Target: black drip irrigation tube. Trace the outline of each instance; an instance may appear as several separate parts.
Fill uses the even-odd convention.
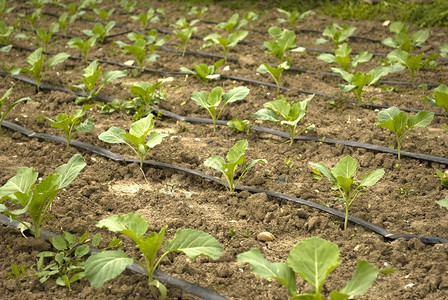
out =
[[[229,299],[213,291],[207,289],[198,285],[189,282],[179,278],[174,277],[160,270],[156,270],[154,273],[154,278],[165,284],[176,288],[198,297],[202,299],[221,300],[226,300]],[[19,222],[14,220],[12,221],[6,216],[0,213],[0,223],[6,226],[17,228],[20,224]],[[126,268],[132,271],[143,275],[147,275],[143,268],[135,262]],[[60,236],[47,230],[43,230],[41,236],[44,239],[48,241],[50,237],[58,237]],[[90,247],[89,254],[99,252],[97,248]],[[62,138],[62,140],[66,140]]]
[[[349,221],[380,235],[388,241],[392,241],[401,238],[408,240],[415,238],[419,239],[424,243],[430,245],[448,243],[447,239],[431,236],[425,236],[414,234],[395,234],[390,232],[383,228],[356,217],[349,215]],[[253,193],[264,193],[269,196],[276,198],[293,202],[323,211],[337,217],[344,218],[345,213],[332,208],[328,207],[306,200],[296,197],[266,190],[258,189],[253,187],[238,185],[235,190],[246,191]],[[138,159],[129,159],[100,147],[72,139],[71,145],[116,161],[122,161],[128,163],[139,163]],[[144,160],[144,165],[155,168],[168,169],[182,172],[209,180],[216,183],[221,184],[219,179],[205,173],[180,166],[151,160]],[[65,138],[48,134],[34,132],[17,124],[7,121],[3,121],[2,126],[11,130],[18,132],[31,138],[36,138],[58,142],[62,143],[66,143]]]

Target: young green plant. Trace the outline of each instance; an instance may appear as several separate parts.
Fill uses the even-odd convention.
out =
[[[30,97],[23,97],[6,106],[6,110],[4,111],[3,112],[3,107],[8,100],[11,93],[13,89],[13,85],[3,94],[0,99],[0,133],[2,132],[2,128],[1,125],[3,121],[11,110],[18,104],[19,104],[20,102],[32,100],[31,99]]]
[[[396,35],[393,38],[391,37],[386,38],[381,41],[382,44],[395,49],[400,49],[406,52],[410,53],[414,51],[417,47],[421,47],[426,41],[429,37],[429,29],[424,29],[416,31],[409,35],[409,27],[405,25],[401,22],[393,22],[390,26],[390,31]]]
[[[230,17],[228,21],[222,22],[216,25],[216,28],[219,28],[225,30],[229,35],[244,26],[247,25],[247,21],[244,19],[239,20],[239,15],[237,12]]]
[[[15,176],[8,180],[0,189],[0,212],[20,222],[23,228],[31,230],[36,238],[40,238],[43,229],[47,221],[52,218],[50,211],[53,202],[59,192],[66,187],[77,177],[79,173],[86,165],[80,154],[75,154],[67,163],[58,167],[54,173],[50,174],[42,180],[38,180],[38,172],[31,168],[25,167],[19,167]],[[22,207],[14,210],[9,210],[2,202],[9,200],[13,204]],[[22,220],[19,216],[27,212],[31,219],[31,223]]]
[[[205,108],[209,113],[212,118],[213,122],[213,128],[216,132],[216,123],[227,104],[242,100],[248,95],[250,90],[246,87],[242,86],[234,88],[230,90],[223,94],[223,89],[219,86],[212,89],[210,93],[203,91],[195,91],[191,94],[191,98],[195,103],[201,107]],[[220,107],[221,102],[223,103],[222,107],[218,110],[219,105]]]
[[[378,82],[381,78],[394,71],[391,67],[387,66],[378,66],[366,73],[362,72],[352,73],[345,71],[339,68],[330,68],[334,72],[340,74],[341,78],[348,83],[347,85],[343,84],[339,84],[339,88],[340,88],[342,92],[352,92],[354,95],[359,106],[363,101],[363,95],[366,88]]]
[[[370,61],[373,55],[369,52],[365,51],[360,52],[352,59],[350,54],[352,50],[350,46],[346,43],[344,43],[335,50],[335,54],[327,53],[320,54],[317,58],[324,61],[327,63],[334,63],[342,67],[343,71],[349,71],[350,66],[354,68],[360,63],[366,62]]]
[[[331,169],[320,163],[309,162],[309,164],[315,168],[319,173],[327,177],[331,183],[331,188],[338,190],[341,197],[340,199],[345,206],[345,211],[344,230],[346,230],[348,226],[348,219],[350,207],[359,194],[366,192],[366,188],[374,185],[382,178],[385,173],[383,169],[379,169],[366,173],[361,176],[361,181],[359,182],[354,179],[357,169],[357,163],[355,159],[348,155],[338,161],[335,166]]]
[[[191,70],[185,67],[181,67],[179,71],[185,72],[194,76],[199,80],[203,82],[208,82],[211,80],[220,78],[220,74],[216,73],[217,69],[224,63],[225,59],[221,59],[217,61],[214,64],[209,66],[205,64],[194,64],[194,70]]]
[[[152,130],[154,126],[153,115],[150,114],[145,117],[131,124],[129,132],[127,132],[121,128],[114,126],[110,127],[109,129],[98,136],[100,140],[109,143],[125,144],[138,156],[140,163],[140,168],[143,174],[143,162],[148,155],[150,149],[158,145],[162,142],[163,135]]]
[[[193,25],[200,21],[196,19],[189,22],[184,18],[180,18],[180,19],[176,21],[175,26],[178,28],[172,31],[182,42],[182,55],[183,57],[186,51],[188,42],[193,34],[197,29],[198,28]]]
[[[43,43],[42,47],[44,52],[48,52],[48,46],[54,34],[58,32],[59,31],[59,27],[58,23],[52,23],[50,26],[48,31],[44,28],[38,28],[36,29],[36,33],[37,39]]]
[[[155,15],[156,11],[152,8],[149,8],[147,11],[136,16],[131,16],[131,19],[136,22],[141,23],[143,31],[144,30],[147,28],[148,23],[154,23],[159,21],[159,17]]]
[[[239,254],[237,258],[238,263],[248,263],[255,274],[269,280],[275,279],[286,288],[289,296],[293,299],[306,299],[323,300],[322,289],[327,277],[341,262],[338,246],[329,241],[316,237],[312,237],[297,243],[293,249],[291,250],[286,262],[277,262],[273,263],[269,262],[264,258],[259,249],[254,248],[249,251]],[[335,290],[330,293],[330,299],[351,299],[355,296],[362,295],[373,284],[377,277],[379,270],[372,264],[364,260],[358,260],[355,270],[350,281],[340,290]],[[296,273],[312,287],[311,291],[301,294],[298,293],[296,283]]]
[[[268,31],[271,36],[274,37],[274,40],[264,41],[263,46],[269,50],[267,53],[273,56],[277,59],[279,63],[283,61],[286,53],[286,60],[291,61],[290,52],[301,52],[305,51],[305,48],[296,46],[297,42],[295,32],[287,29],[282,29],[278,27],[274,26],[269,28]]]
[[[79,89],[87,96],[78,96],[75,101],[76,104],[80,104],[84,102],[92,100],[94,96],[98,94],[105,85],[112,82],[121,77],[125,77],[127,74],[127,70],[115,70],[106,72],[102,77],[101,82],[100,79],[103,68],[99,66],[98,60],[94,60],[83,70],[82,79],[82,83],[78,85],[72,85],[71,88],[72,90]],[[100,80],[100,84],[97,88],[97,84]],[[86,89],[88,92],[87,94]]]
[[[259,162],[267,163],[267,160],[263,159],[256,159],[252,160],[249,164],[246,164],[245,157],[245,152],[248,147],[248,140],[240,140],[229,150],[226,156],[226,159],[218,155],[213,155],[205,160],[204,165],[213,169],[223,174],[225,180],[220,179],[223,184],[229,192],[233,192],[241,179],[246,172],[253,167]],[[240,176],[236,177],[236,169],[240,166],[242,167]]]
[[[148,284],[152,294],[153,300],[158,298],[155,288],[159,289],[162,299],[166,299],[167,289],[160,281],[154,278],[154,273],[164,258],[171,253],[181,253],[187,255],[189,258],[194,259],[201,255],[208,257],[214,260],[218,259],[222,253],[222,247],[218,241],[206,233],[198,230],[190,229],[181,229],[177,230],[172,240],[168,240],[165,244],[165,248],[162,254],[157,258],[157,254],[160,250],[164,239],[167,226],[162,227],[160,232],[152,232],[145,236],[149,226],[147,221],[140,215],[135,213],[130,213],[126,215],[114,215],[100,221],[95,226],[123,234],[130,238],[141,252],[144,259],[144,264],[139,260],[131,258],[122,250],[108,250],[97,253],[93,253],[87,260],[85,266],[85,274],[92,286],[97,288],[103,285],[106,281],[114,278],[121,274],[127,266],[131,265],[135,262],[143,268],[148,276]]]
[[[251,121],[247,120],[241,120],[237,118],[235,118],[230,121],[226,124],[236,132],[246,132],[246,134],[249,134],[250,130],[255,124],[255,122],[251,123]]]
[[[97,36],[99,40],[103,45],[107,37],[116,24],[116,22],[115,21],[111,21],[104,25],[100,23],[95,23],[92,29],[90,30],[87,29],[83,30],[83,33],[90,37]]]
[[[348,40],[349,36],[350,38],[356,30],[358,28],[346,25],[341,26],[337,23],[333,23],[328,26],[325,29],[322,34],[324,37],[328,37],[333,43],[334,45],[334,49],[337,49],[341,43]],[[320,44],[328,42],[328,40],[324,38],[319,38],[315,43]]]
[[[38,253],[37,272],[33,275],[40,278],[40,283],[46,282],[50,277],[57,276],[56,280],[56,284],[67,287],[71,293],[71,284],[85,277],[85,256],[90,252],[89,241],[93,247],[97,247],[101,240],[101,234],[97,233],[91,240],[88,237],[89,233],[85,232],[79,239],[74,235],[66,231],[64,231],[61,236],[55,237],[50,237],[50,242],[57,252],[49,251],[45,251]],[[48,259],[49,263],[45,264]]]
[[[90,50],[91,49],[96,45],[97,41],[97,36],[94,36],[85,40],[84,40],[80,37],[75,37],[71,39],[67,42],[67,45],[71,48],[75,48],[80,50],[86,64],[88,64],[88,54]]]
[[[43,53],[43,48],[40,47],[27,57],[27,63],[31,66],[18,69],[13,75],[19,72],[23,73],[27,73],[31,75],[36,82],[37,89],[38,93],[40,90],[41,82],[49,70],[51,68],[63,62],[70,57],[70,54],[63,52],[57,54],[46,60],[45,61],[45,56]]]
[[[448,87],[444,84],[440,84],[440,85],[436,87],[433,91],[433,98],[427,98],[427,99],[431,104],[439,107],[443,107],[446,113],[448,113]]]
[[[240,30],[242,31],[237,31],[230,34],[229,33],[227,37],[221,35],[217,33],[213,33],[208,35],[204,37],[204,41],[207,42],[201,47],[204,48],[209,47],[213,45],[219,45],[223,48],[224,52],[224,58],[227,60],[229,54],[230,48],[234,47],[247,36],[249,32],[244,30]]]
[[[51,127],[56,128],[64,132],[64,136],[66,140],[66,150],[68,151],[70,148],[70,143],[73,137],[73,130],[86,133],[91,132],[94,128],[95,124],[93,118],[88,118],[83,121],[81,121],[85,114],[94,105],[83,105],[81,109],[75,110],[74,114],[72,115],[65,113],[60,113],[56,116],[54,120],[44,116],[39,116],[35,119],[43,119],[48,121],[51,123]]]
[[[438,56],[438,54],[430,54],[425,60],[423,54],[415,55],[410,54],[410,53],[400,49],[395,49],[387,54],[387,59],[390,64],[395,64],[395,68],[398,70],[408,69],[411,79],[412,83],[415,83],[415,75],[418,71],[424,67],[428,66],[433,67],[437,64],[435,60]]]
[[[300,102],[294,103],[290,102],[282,95],[278,96],[276,100],[267,102],[264,104],[264,108],[259,110],[254,114],[255,118],[259,120],[268,121],[280,124],[290,136],[290,144],[292,145],[296,136],[299,135],[306,130],[310,130],[314,128],[314,124],[307,125],[303,128],[296,134],[296,130],[299,123],[305,116],[307,111],[309,102],[314,98],[314,94]]]
[[[297,21],[305,19],[308,16],[316,14],[313,11],[309,10],[302,13],[300,13],[295,9],[291,11],[288,11],[280,8],[276,8],[278,12],[283,14],[286,18],[277,18],[277,22],[281,24],[286,23],[288,23],[288,25],[291,30],[295,30],[296,25]]]
[[[290,62],[287,60],[276,67],[271,65],[267,63],[263,63],[258,67],[256,71],[261,74],[269,74],[274,79],[277,89],[277,95],[279,95],[281,84],[281,78],[284,71],[290,68]]]
[[[400,161],[400,156],[401,152],[402,142],[406,134],[413,129],[419,127],[423,128],[430,124],[434,117],[434,113],[429,111],[421,111],[411,117],[410,118],[406,112],[402,111],[396,107],[391,107],[378,112],[378,121],[374,124],[377,126],[388,129],[395,135],[397,143],[398,160]]]
[[[93,11],[97,16],[101,18],[102,23],[106,23],[107,19],[110,18],[115,11],[115,8],[110,8],[112,9],[107,10],[96,8],[94,8]]]

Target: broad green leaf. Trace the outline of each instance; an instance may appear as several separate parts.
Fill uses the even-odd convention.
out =
[[[249,32],[244,30],[243,31],[239,31],[229,34],[228,39],[228,46],[231,47],[235,46],[236,44],[242,40],[247,36]]]
[[[218,259],[221,255],[223,250],[221,245],[215,238],[204,232],[199,230],[189,229],[179,229],[175,234],[174,238],[166,243],[165,250],[168,251],[180,252],[185,254],[191,258],[195,258],[200,255],[204,255],[213,259],[214,260]]]
[[[374,55],[370,52],[366,51],[361,51],[363,52],[359,52],[353,59],[352,65],[353,64],[354,68],[355,67],[360,63],[366,62],[370,61],[373,56]]]
[[[320,163],[316,163],[310,162],[308,163],[315,168],[318,171],[325,176],[334,184],[338,181],[336,179],[334,176],[328,168],[324,165]]]
[[[254,166],[259,162],[265,163],[266,165],[267,161],[266,159],[256,159],[254,160],[253,160],[246,166],[244,171],[246,171],[250,169]]]
[[[119,232],[131,236],[133,235],[128,234],[131,232],[135,237],[139,238],[143,236],[146,232],[148,228],[148,223],[141,215],[134,213],[130,213],[126,215],[113,215],[105,219],[101,220],[95,225],[100,228],[106,228],[110,231],[115,232]]]
[[[255,118],[259,120],[269,121],[274,122],[279,122],[280,120],[279,116],[276,113],[269,109],[265,108],[258,110],[254,115]]]
[[[85,244],[78,246],[75,251],[75,256],[80,257],[82,257],[86,255],[87,253],[88,255],[89,250],[89,246]]]
[[[350,193],[352,184],[353,184],[354,180],[353,178],[348,178],[340,176],[335,176],[337,181],[338,186],[342,189],[345,194],[347,195]]]
[[[357,88],[359,86],[355,85],[352,85],[354,84],[348,85],[340,84],[338,85],[342,92],[349,92]]]
[[[274,279],[281,283],[288,290],[288,294],[291,296],[297,293],[296,290],[296,281],[295,274],[289,266],[285,262],[271,263],[266,260],[257,248],[254,248],[249,251],[239,254],[237,258],[238,263],[248,263],[255,275],[265,278],[269,280]]]
[[[248,87],[241,86],[232,89],[228,91],[223,95],[223,99],[224,103],[231,103],[240,100],[244,99],[249,93],[250,89],[246,88]]]
[[[61,251],[66,249],[67,247],[67,243],[63,237],[61,236],[57,237],[52,237],[51,236],[50,241],[54,248]]]
[[[109,143],[127,143],[128,141],[127,139],[122,136],[126,133],[126,131],[118,127],[112,126],[106,132],[102,132],[98,137],[100,140]]]
[[[17,199],[14,195],[17,191],[28,195],[30,192],[38,177],[38,172],[37,172],[31,168],[25,167],[19,167],[15,176],[9,179],[0,189],[0,200],[6,197],[13,199]]]
[[[142,239],[136,240],[137,246],[141,251],[144,255],[145,259],[150,266],[154,267],[155,261],[156,256],[160,248],[164,238],[167,226],[163,226],[159,233],[153,232],[146,237]],[[150,272],[155,270],[149,270]]]
[[[383,77],[389,74],[393,70],[388,66],[379,66],[369,71],[367,74],[371,76],[368,84],[371,85],[376,83]]]
[[[298,243],[296,245],[291,251],[287,261],[288,266],[296,273],[298,274],[312,286],[313,293],[320,292],[325,281],[330,272],[336,268],[340,264],[339,251],[338,246],[329,241],[317,237],[313,237]]]
[[[433,97],[434,95],[436,105],[440,107],[444,107],[447,112],[448,112],[448,86],[444,85],[445,84],[441,84],[436,88],[435,88],[433,92]]]
[[[124,77],[127,75],[127,70],[121,70],[123,71],[118,70],[114,70],[112,71],[106,72],[103,76],[103,82],[106,83],[115,81],[117,78]]]
[[[355,159],[348,155],[341,159],[340,159],[332,169],[331,172],[334,176],[335,177],[353,178],[355,175],[357,167],[357,163]]]
[[[37,63],[40,63],[40,65],[43,61],[43,50],[40,46],[40,48],[36,49],[33,53],[28,56],[26,62],[32,66],[33,66]]]
[[[131,124],[130,130],[129,133],[134,136],[140,138],[145,137],[150,130],[154,127],[153,116],[152,114],[148,114],[146,117],[139,120]]]
[[[85,267],[85,274],[90,283],[91,286],[97,288],[103,285],[105,281],[109,280],[114,278],[120,274],[124,271],[126,267],[133,264],[133,259],[128,257],[122,250],[118,250],[114,251],[110,250],[106,250],[98,253],[94,253],[86,260]]]
[[[342,290],[340,290],[341,293],[346,294],[352,297],[357,296],[362,294],[373,284],[376,279],[379,272],[377,268],[372,264],[366,261],[362,260],[358,260],[356,268],[354,273],[351,279]]]
[[[216,155],[212,155],[204,161],[204,165],[213,169],[219,172],[225,173],[225,170],[227,165],[224,159],[220,156]]]
[[[220,103],[223,97],[223,90],[220,86],[213,88],[208,95],[207,99],[207,103],[208,107],[217,107]]]
[[[271,110],[280,115],[285,119],[287,119],[290,113],[291,106],[283,97],[282,99],[271,101],[268,102],[264,104],[264,107]]]
[[[387,54],[387,59],[391,62],[397,62],[405,66],[407,65],[407,62],[409,58],[409,53],[403,50],[399,49],[395,49]]]
[[[240,140],[236,142],[228,152],[226,158],[228,162],[233,164],[239,162],[241,159],[241,157],[244,157],[244,154],[248,147],[248,141],[244,139],[245,140]]]
[[[383,176],[385,173],[384,169],[377,169],[375,170],[370,172],[362,175],[361,178],[360,186],[365,187],[372,186],[376,184]]]
[[[429,111],[421,111],[411,117],[409,117],[407,124],[409,129],[411,129],[417,127],[425,127],[429,125],[433,119],[434,117],[434,113]]]
[[[161,144],[163,137],[163,135],[157,132],[151,132],[149,135],[148,139],[146,143],[146,145],[150,148],[152,148],[156,146],[157,145]]]
[[[61,63],[68,59],[70,56],[70,54],[68,53],[63,52],[55,55],[48,59],[46,63],[46,67],[49,68]]]
[[[416,46],[419,47],[428,39],[429,35],[429,30],[427,29],[423,29],[415,32],[411,35],[411,39]]]
[[[437,201],[435,201],[436,203],[442,207],[446,208],[447,210],[448,208],[448,198],[444,198],[444,199]]]
[[[86,164],[80,154],[76,154],[72,156],[72,157],[69,161],[69,162],[65,164],[58,167],[55,171],[56,174],[60,174],[61,176],[60,181],[58,186],[58,190],[64,188],[70,184],[78,175],[81,170],[86,166]]]
[[[331,68],[332,71],[341,75],[341,78],[349,83],[352,83],[353,79],[353,74],[350,73],[345,71],[338,68]]]
[[[80,132],[84,132],[86,133],[90,132],[94,129],[95,125],[93,118],[88,118],[83,122],[78,125],[75,126],[75,129]]]
[[[195,91],[191,94],[191,98],[195,103],[201,107],[206,108],[210,107],[209,106],[207,101],[208,95],[206,92],[202,91]]]
[[[323,53],[318,56],[318,60],[319,59],[327,63],[334,63],[336,62],[336,58],[333,54],[327,53]]]

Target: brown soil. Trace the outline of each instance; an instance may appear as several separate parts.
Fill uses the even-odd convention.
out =
[[[13,176],[19,166],[33,167],[44,177],[76,153],[81,153],[88,165],[73,183],[60,193],[52,208],[53,218],[45,228],[57,234],[64,230],[80,235],[87,230],[92,233],[101,232],[107,240],[113,235],[96,227],[95,222],[114,214],[139,213],[149,221],[152,232],[168,224],[167,239],[179,228],[192,228],[205,231],[221,242],[224,248],[223,256],[217,261],[202,258],[191,260],[184,256],[171,256],[159,267],[163,271],[213,290],[231,299],[287,299],[287,293],[276,281],[269,282],[254,275],[248,266],[235,262],[238,254],[256,247],[271,261],[284,261],[296,243],[316,235],[340,246],[342,264],[329,275],[323,293],[342,288],[349,279],[358,259],[365,259],[380,268],[394,268],[395,273],[379,276],[373,286],[359,299],[448,299],[448,244],[426,245],[417,239],[388,242],[378,235],[353,224],[345,231],[341,229],[342,220],[310,208],[246,191],[229,193],[222,186],[191,175],[164,169],[145,168],[146,183],[137,165],[116,162],[74,147],[65,153],[65,145],[26,137],[5,128],[1,134],[0,153],[0,186]],[[448,196],[435,173],[435,169],[447,169],[446,165],[402,158],[401,168],[394,168],[397,158],[393,155],[325,143],[297,141],[291,146],[281,138],[253,131],[248,134],[233,132],[229,127],[219,126],[214,133],[210,125],[192,124],[163,117],[156,121],[156,130],[168,136],[151,153],[149,159],[186,167],[219,176],[202,164],[212,154],[224,155],[238,139],[249,140],[248,159],[265,158],[269,164],[255,166],[242,180],[242,184],[298,197],[343,210],[343,205],[335,200],[327,179],[315,181],[308,162],[320,162],[330,166],[349,153],[359,162],[359,174],[384,167],[386,174],[367,194],[361,195],[351,208],[351,214],[395,233],[407,233],[448,238],[448,213],[434,202]],[[50,243],[29,237],[25,239],[16,229],[1,226],[0,293],[4,299],[149,299],[150,295],[145,277],[127,272],[98,289],[91,288],[86,280],[73,284],[71,293],[52,279],[43,284],[31,276],[16,280],[6,277],[12,263],[29,265],[32,275],[38,252],[50,249]],[[302,89],[338,95],[342,100],[337,108],[329,106],[328,98],[315,96],[303,122],[316,124],[316,131],[305,134],[391,146],[395,144],[391,132],[374,126],[378,112],[347,103],[336,85],[341,81],[332,76],[316,74],[296,74],[289,72],[284,75],[284,85],[292,89],[285,94],[289,100],[299,101],[307,97],[294,91]],[[74,112],[76,95],[53,91],[36,92],[35,87],[9,78],[1,78],[0,94],[15,84],[11,100],[30,95],[33,101],[17,106],[6,118],[34,131],[60,135],[49,123],[34,118],[39,115],[52,117],[61,112]],[[165,86],[168,96],[159,107],[183,115],[208,118],[207,112],[190,100],[191,92],[199,90],[209,91],[218,84],[226,90],[243,84],[229,79],[202,83],[190,76],[178,76]],[[414,130],[404,139],[403,150],[447,157],[446,118],[436,116],[428,128]],[[376,86],[368,90],[364,99],[378,98],[375,103],[443,112],[422,100],[432,92],[417,86],[398,86],[391,93]],[[237,45],[229,54],[238,59],[238,63],[227,62],[228,70],[219,69],[224,74],[272,82],[269,77],[255,72],[261,62],[274,62],[259,45]],[[100,146],[127,157],[133,156],[123,145],[111,145],[102,142],[96,137],[111,126],[129,128],[133,118],[123,112],[102,115],[96,107],[87,113],[95,119],[96,128],[91,134],[77,134],[75,139]],[[248,85],[250,92],[245,101],[229,104],[221,118],[253,119],[252,114],[275,97],[275,89],[257,85]],[[43,81],[68,88],[80,82],[83,63],[70,59],[50,71]],[[214,63],[212,59],[189,55],[181,55],[160,50],[158,60],[146,67],[167,71],[178,71],[181,66],[192,68],[194,63]],[[137,81],[155,82],[162,76],[145,72],[137,78],[130,76],[106,87],[100,94],[120,98],[130,97],[129,87]],[[128,39],[118,35],[92,50],[90,57],[124,62],[133,58],[118,52],[114,41]],[[380,39],[390,35],[387,28],[376,22],[346,21],[358,28],[356,35]],[[316,59],[317,53],[293,54],[293,67],[329,72],[330,66]],[[172,30],[168,24],[190,11],[186,5],[161,2],[154,7],[164,7],[168,18],[150,26]],[[447,28],[432,28],[429,40],[421,50],[424,54],[435,53],[448,36]],[[432,83],[446,82],[447,74],[445,66],[418,72],[417,81]],[[13,49],[0,55],[3,65],[23,67],[30,52]],[[390,50],[378,43],[354,39],[349,42],[353,49],[386,53]],[[320,16],[312,16],[297,27],[322,30],[334,20]],[[277,11],[262,13],[253,26],[263,30],[276,23]],[[302,32],[297,35],[300,46],[329,49],[330,45],[315,46],[314,42],[319,34]],[[66,46],[67,39],[55,36],[50,48],[53,53],[64,51],[79,57],[79,52]],[[226,20],[235,11],[211,5],[207,16],[212,20]],[[30,5],[21,4],[4,19],[12,24],[20,13],[32,13]],[[82,35],[82,29],[91,28],[92,22],[78,20],[69,30],[69,34]],[[111,18],[129,30],[139,26],[129,20],[129,15],[117,15]],[[192,40],[188,50],[221,53],[219,48],[200,49],[202,40]],[[169,287],[169,299],[195,299],[191,295]],[[251,32],[246,40],[261,42],[270,39],[267,33]],[[269,231],[275,236],[275,241],[263,242],[256,240],[257,233]],[[13,41],[19,45],[34,48],[38,42],[31,38]],[[200,23],[198,34],[205,35],[213,31],[213,25]],[[386,77],[391,80],[410,80],[406,71]],[[48,16],[38,22],[38,27],[45,27],[56,18]],[[130,242],[123,246],[130,255],[139,256]],[[298,289],[302,293],[309,288],[303,280],[298,279]],[[166,45],[174,49],[180,41],[174,36]],[[60,13],[60,9],[49,6],[44,11]],[[231,227],[237,232],[236,237],[228,237]],[[104,64],[104,71],[117,68]],[[288,166],[284,160],[289,158],[293,165]],[[280,129],[264,122],[263,126]],[[95,18],[91,11],[85,17]],[[117,27],[114,34],[125,30]]]

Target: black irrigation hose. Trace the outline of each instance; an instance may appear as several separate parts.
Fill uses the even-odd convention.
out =
[[[202,287],[179,278],[174,277],[160,270],[156,270],[154,273],[154,278],[165,284],[186,292],[198,297],[202,299],[225,300],[229,298],[227,298],[215,292]],[[14,220],[12,221],[6,216],[0,213],[0,224],[1,224],[15,228],[17,228],[20,223]],[[135,262],[126,268],[134,272],[139,273],[143,275],[147,275],[143,268]],[[51,232],[46,230],[43,230],[41,235],[42,239],[49,240],[50,237],[59,237],[60,235]],[[97,248],[90,247],[89,254],[99,252]]]
[[[423,243],[431,245],[443,243],[448,243],[447,239],[429,236],[423,236],[412,234],[394,234],[378,226],[361,219],[353,216],[349,216],[350,221],[382,236],[387,240],[395,240],[399,238],[403,238],[407,240],[414,238],[420,239]],[[322,211],[341,218],[345,218],[345,213],[313,202],[296,197],[274,192],[241,185],[237,185],[236,189],[242,191],[248,191],[252,193],[264,193],[269,196],[297,203]],[[212,181],[216,183],[221,183],[219,179],[205,173],[184,167],[151,160],[145,160],[144,164],[151,167],[176,170]],[[137,163],[138,159],[127,159],[120,155],[90,144],[74,140],[72,140],[70,145],[89,151],[93,152],[116,161],[124,161],[128,163]],[[2,126],[21,133],[29,137],[44,139],[65,143],[67,141],[63,138],[58,136],[53,136],[48,134],[36,133],[19,125],[7,121],[3,121]]]
[[[320,142],[331,144],[340,144],[351,147],[367,149],[368,150],[375,151],[397,155],[399,151],[383,146],[346,140],[342,140],[322,137],[297,136],[296,140]],[[448,165],[448,158],[425,154],[403,151],[401,151],[401,156],[406,157]],[[158,109],[154,109],[155,113],[159,112],[164,116],[178,120],[194,123],[201,123],[214,124],[211,119],[191,117],[178,115],[169,111]],[[289,139],[290,135],[285,132],[255,125],[250,129],[257,131],[274,135]],[[41,84],[41,89],[54,90],[69,93],[73,92],[78,96],[87,97],[86,93],[79,91],[74,91],[64,88],[47,84]],[[36,85],[35,81],[21,76],[16,75],[11,78],[25,82],[32,85]],[[110,102],[114,99],[109,97],[95,94],[94,99],[108,102]],[[227,126],[227,121],[221,120],[217,120],[217,124]],[[224,78],[236,80],[235,77],[227,76]],[[7,73],[0,72],[0,76],[8,76]],[[414,109],[406,109],[412,111],[419,111]]]

